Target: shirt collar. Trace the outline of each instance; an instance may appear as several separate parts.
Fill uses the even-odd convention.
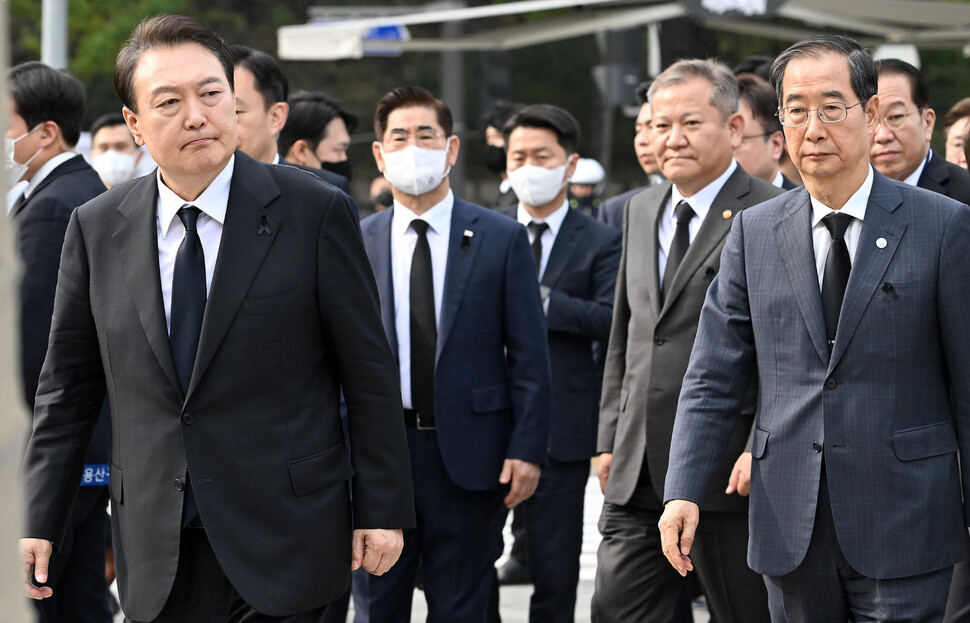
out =
[[[66,151],[52,157],[40,167],[30,180],[23,194],[28,199],[34,191],[41,183],[52,172],[59,166],[77,155],[74,151]]]
[[[280,164],[281,160],[282,160],[280,154],[277,152],[274,156],[274,158],[271,164]]]
[[[925,167],[932,157],[932,149],[929,149],[927,155],[913,173],[905,179],[904,178],[903,182],[912,186],[917,186],[920,178]]]
[[[683,196],[675,184],[672,186],[671,195],[671,206],[677,206],[680,201],[685,200],[691,207],[696,215],[703,221],[726,181],[733,175],[738,166],[733,157],[727,169],[721,175],[699,191],[688,198]]]
[[[183,199],[163,183],[160,169],[156,170],[156,178],[159,195],[158,214],[163,231],[163,236],[167,236],[170,228],[176,218],[177,213],[186,203],[190,203],[201,210],[200,211],[221,224],[225,223],[230,188],[234,167],[234,153],[225,167],[196,200],[190,202]]]
[[[450,189],[444,199],[419,216],[395,199],[392,208],[392,234],[397,237],[401,236],[407,231],[412,220],[421,219],[428,222],[430,229],[438,234],[447,235],[447,231],[450,226],[451,215],[454,202],[454,194]]]
[[[874,178],[872,166],[870,165],[869,171],[865,180],[859,188],[848,200],[838,212],[843,214],[847,214],[863,222]],[[819,224],[824,217],[835,210],[818,201],[815,197],[810,195],[810,198],[813,209],[813,215],[812,226],[814,227]]]
[[[780,170],[772,181],[773,185],[778,188],[783,188],[784,180],[784,176]]]
[[[553,236],[556,238],[569,209],[568,204],[568,200],[565,200],[561,206],[544,219],[533,218],[520,202],[517,208],[517,220],[522,224],[528,226],[530,222],[546,223]]]

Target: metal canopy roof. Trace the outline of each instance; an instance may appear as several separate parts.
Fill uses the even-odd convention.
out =
[[[679,2],[650,0],[632,3],[628,0],[521,0],[499,4],[469,7],[438,3],[423,7],[369,7],[374,12],[386,10],[393,13],[358,19],[343,17],[348,14],[320,6],[317,12],[330,18],[327,22],[282,27],[278,31],[278,53],[281,58],[291,60],[329,60],[360,57],[370,50],[393,48],[402,52],[467,51],[494,51],[514,49],[611,30],[629,29],[689,15],[687,8]],[[707,28],[786,41],[794,41],[819,32],[844,32],[855,36],[865,45],[873,46],[882,43],[908,43],[924,48],[962,48],[970,42],[970,4],[927,0],[788,0],[775,14],[795,23],[780,24],[766,19],[700,16],[694,18]],[[383,26],[404,26],[488,19],[568,8],[583,9],[568,15],[561,14],[516,25],[491,28],[458,37],[424,38],[404,37],[400,42],[368,41],[364,38],[372,28]]]

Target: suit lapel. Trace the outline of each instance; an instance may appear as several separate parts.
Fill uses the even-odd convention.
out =
[[[544,285],[552,287],[558,282],[563,272],[568,265],[577,248],[579,240],[586,225],[580,217],[567,207],[567,212],[553,244],[541,282]]]
[[[283,222],[267,205],[281,194],[265,167],[237,150],[219,253],[205,311],[198,350],[188,393],[190,395],[205,372],[252,283],[266,255],[279,235]]]
[[[41,191],[54,180],[63,175],[79,169],[84,162],[83,157],[78,155],[62,163],[53,169],[32,191],[30,197],[22,196],[23,201],[17,203],[11,211],[10,217],[14,217],[23,210],[26,205]]]
[[[918,187],[933,191],[946,196],[946,189],[945,184],[949,177],[949,173],[944,160],[934,153],[925,166],[917,184]]]
[[[644,279],[646,288],[650,294],[651,311],[655,319],[660,316],[659,245],[658,228],[664,205],[669,198],[672,184],[666,180],[659,185],[648,189],[632,198],[627,209],[627,229],[626,236],[630,239],[637,239],[645,241],[644,247],[646,251],[645,264],[642,268],[645,272]],[[628,275],[636,275],[641,267],[627,266]]]
[[[440,356],[452,328],[473,267],[486,232],[481,228],[476,228],[477,217],[466,203],[456,198],[453,206],[443,297],[440,314],[437,347],[437,355]],[[465,230],[473,234],[465,239]]]
[[[734,215],[745,207],[740,198],[747,194],[750,186],[748,176],[738,166],[735,171],[724,184],[711,206],[694,240],[690,245],[676,273],[671,276],[673,280],[663,306],[662,314],[669,309],[706,258],[713,252],[729,233]]]
[[[141,324],[156,358],[173,387],[181,394],[181,389],[174,365],[165,317],[164,304],[161,291],[156,223],[157,183],[155,175],[150,175],[137,182],[128,195],[119,202],[118,210],[121,216],[112,238],[117,241],[120,261],[123,268],[131,299],[135,307]]]
[[[820,358],[824,362],[829,360],[829,351],[825,334],[824,319],[813,245],[811,225],[811,203],[807,190],[801,189],[791,193],[786,205],[789,214],[774,226],[774,230],[779,253],[790,285],[813,343]]]
[[[396,332],[392,270],[391,241],[391,225],[393,210],[389,209],[374,216],[368,224],[368,230],[365,239],[365,247],[369,257],[373,257],[372,266],[379,293],[383,325],[389,342],[396,359],[398,358],[398,344]]]
[[[854,334],[862,315],[895,253],[907,225],[895,211],[902,202],[901,196],[891,183],[876,172],[870,196],[841,311],[829,369],[834,369]],[[885,241],[885,245],[877,244],[877,240]]]

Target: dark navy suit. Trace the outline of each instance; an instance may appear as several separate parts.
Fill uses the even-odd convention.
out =
[[[546,334],[535,270],[524,227],[502,215],[455,198],[451,219],[445,276],[438,328],[434,389],[436,430],[407,429],[415,491],[418,528],[405,531],[405,549],[397,565],[382,577],[355,575],[354,591],[357,621],[409,621],[416,571],[420,558],[431,620],[455,622],[485,622],[499,535],[507,513],[502,501],[508,489],[497,482],[506,458],[545,464],[548,450],[551,385]],[[391,224],[395,210],[387,210],[367,218],[360,224],[365,245],[378,284],[385,330],[396,357],[398,353],[391,261]]]

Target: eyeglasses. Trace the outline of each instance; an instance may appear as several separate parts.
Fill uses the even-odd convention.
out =
[[[741,138],[743,142],[743,140],[758,138],[763,138],[771,136],[775,132],[764,132],[760,133],[747,135],[743,135]]]
[[[384,142],[385,146],[390,148],[390,150],[397,150],[404,149],[408,144],[412,136],[414,137],[414,142],[417,146],[425,148],[436,147],[444,133],[429,126],[417,127],[413,132],[402,129],[393,129],[388,132],[388,137]]]
[[[776,115],[783,126],[791,128],[798,127],[806,124],[809,119],[809,114],[814,110],[823,123],[838,123],[843,121],[847,118],[848,110],[864,103],[865,99],[853,105],[847,106],[841,102],[828,102],[815,109],[800,107],[788,107],[780,108]]]
[[[895,131],[903,129],[906,123],[906,118],[913,113],[921,113],[924,108],[918,108],[914,110],[906,112],[894,112],[878,120],[877,125],[881,125],[890,130]]]

